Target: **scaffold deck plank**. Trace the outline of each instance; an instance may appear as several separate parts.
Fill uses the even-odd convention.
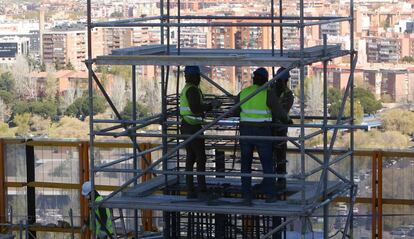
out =
[[[113,208],[144,209],[160,210],[174,212],[189,212],[212,213],[232,214],[253,215],[284,216],[295,216],[302,215],[306,209],[306,205],[296,204],[291,204],[286,201],[280,201],[273,203],[267,203],[263,200],[253,200],[253,206],[247,206],[241,205],[241,199],[233,198],[222,198],[209,202],[194,200],[189,200],[184,196],[158,195],[152,195],[145,197],[123,197],[112,198],[103,204],[104,207]]]
[[[275,50],[273,57],[272,51],[266,49],[262,50],[244,49],[210,49],[182,48],[179,55],[176,47],[171,45],[168,51],[167,46],[157,45],[150,45],[152,46],[126,48],[114,50],[111,55],[99,56],[95,59],[97,65],[108,65],[112,64],[117,65],[190,65],[223,66],[281,66],[288,67],[300,60],[301,52],[298,50],[285,50],[283,56],[280,56],[280,50]],[[307,64],[319,61],[323,56],[333,58],[347,55],[350,51],[341,50],[338,45],[329,45],[325,48],[321,45],[306,48],[302,53]]]
[[[305,182],[306,199],[302,200],[301,195],[301,191],[296,191],[303,189],[299,181],[289,181],[287,187],[287,192],[294,192],[293,194],[289,193],[285,201],[278,201],[274,203],[267,203],[263,200],[255,199],[252,206],[241,205],[241,198],[225,198],[223,197],[209,201],[200,201],[196,199],[192,200],[188,199],[184,196],[166,195],[152,195],[141,197],[137,197],[125,195],[109,199],[104,205],[106,207],[117,208],[140,209],[147,209],[169,211],[191,212],[212,213],[223,213],[230,214],[234,213],[248,215],[286,216],[297,216],[304,215],[310,211],[316,206],[310,201],[321,197],[323,192],[315,196],[317,182]],[[343,183],[330,181],[328,184],[327,195],[331,194],[335,197],[340,195],[333,194],[344,190],[343,189],[347,186]],[[228,180],[221,178],[210,178],[206,180],[209,184],[213,183],[227,182],[236,182],[235,179]]]
[[[128,196],[135,196],[140,197],[149,195],[156,190],[164,186],[165,184],[165,176],[158,176],[156,177],[151,179],[145,182],[141,183],[136,186],[123,191],[123,195]],[[174,175],[168,175],[167,177],[167,181],[168,185],[174,184],[178,182],[178,177]]]

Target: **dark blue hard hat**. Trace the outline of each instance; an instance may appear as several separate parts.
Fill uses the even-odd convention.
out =
[[[264,77],[264,78],[268,79],[269,73],[268,75],[268,71],[265,68],[261,67],[257,69],[253,72],[253,75],[258,76]]]
[[[290,72],[288,71],[285,72],[281,75],[280,75],[279,79],[284,80],[289,80],[290,76]],[[277,72],[276,75],[277,75],[283,71],[287,69],[283,67],[280,67]]]
[[[200,68],[197,66],[185,66],[184,73],[190,75],[199,75],[200,73]]]

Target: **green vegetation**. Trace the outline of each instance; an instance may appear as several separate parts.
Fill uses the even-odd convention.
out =
[[[406,56],[402,58],[401,61],[407,63],[414,63],[414,56]]]
[[[0,74],[0,97],[4,102],[6,105],[10,105],[12,103],[14,99],[14,95],[11,93],[14,91],[15,87],[15,82],[11,73],[9,72],[5,72]]]
[[[355,111],[354,113],[358,116],[355,118],[361,117],[361,108],[364,113],[369,114],[373,114],[382,108],[382,103],[374,98],[375,97],[369,90],[357,87],[354,89],[355,103]],[[334,88],[330,88],[328,94],[328,101],[331,105],[329,110],[332,116],[336,116],[339,110],[341,104],[343,92],[342,94],[338,89]],[[347,115],[349,115],[349,110]],[[344,110],[347,112],[347,109]]]
[[[383,122],[383,128],[387,131],[397,131],[403,134],[408,135],[413,135],[414,133],[414,112],[413,112],[406,110],[399,109],[395,109],[386,112],[381,115],[380,117]]]
[[[66,110],[65,115],[68,116],[75,117],[79,119],[84,120],[87,115],[88,117],[89,113],[89,99],[87,95],[85,95],[75,100]],[[106,102],[104,98],[100,96],[96,95],[93,98],[94,105],[93,106],[94,111],[94,115],[97,114],[102,113],[105,111],[106,107]]]
[[[46,100],[44,101],[19,101],[14,104],[12,108],[13,114],[20,114],[29,113],[38,115],[43,117],[44,118],[51,118],[57,115],[57,106],[55,102]]]
[[[123,17],[123,13],[121,12],[114,12],[110,14],[110,17],[115,17],[116,18]]]
[[[356,100],[354,103],[354,116],[356,123],[361,123],[363,119],[363,108],[359,100]],[[341,105],[341,102],[335,102],[331,104],[329,111],[331,116],[338,117]],[[350,103],[349,99],[346,103],[344,112],[343,116],[345,117],[349,117],[350,115]]]
[[[382,104],[380,101],[376,100],[374,95],[369,90],[361,88],[356,87],[354,90],[354,95],[356,99],[360,101],[361,105],[363,108],[364,113],[370,114],[374,114],[375,113],[382,108]]]
[[[132,119],[132,113],[133,115],[132,106],[132,102],[130,101],[129,100],[121,113],[121,117],[124,119]],[[137,118],[140,118],[148,116],[150,114],[150,110],[146,107],[143,105],[139,103],[137,103]]]

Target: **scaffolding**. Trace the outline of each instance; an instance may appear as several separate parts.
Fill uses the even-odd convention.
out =
[[[100,202],[90,204],[92,211],[99,206],[134,210],[136,239],[139,231],[138,209],[163,210],[163,238],[286,238],[286,227],[290,224],[301,224],[300,234],[305,235],[310,218],[318,210],[323,211],[323,238],[329,238],[329,205],[337,197],[347,195],[350,203],[342,238],[352,235],[353,206],[356,194],[353,174],[354,130],[360,127],[354,124],[353,75],[357,60],[353,38],[353,0],[349,4],[349,16],[332,16],[310,17],[304,14],[304,0],[299,0],[299,15],[286,17],[283,13],[283,1],[279,0],[279,15],[275,13],[275,1],[270,0],[270,13],[262,16],[203,16],[181,15],[181,2],[159,1],[160,15],[155,16],[105,22],[92,22],[91,0],[87,0],[88,56],[86,63],[89,75],[90,139],[90,174],[93,188],[95,184],[95,175],[100,172],[117,172],[132,175],[126,182]],[[180,135],[179,98],[180,66],[193,65],[214,67],[233,66],[256,66],[273,67],[282,66],[286,69],[238,103],[234,102],[234,96],[207,75],[202,73],[203,78],[223,93],[220,99],[225,103],[218,109],[208,113],[206,125],[194,135]],[[276,125],[282,127],[296,128],[299,133],[294,136],[278,136],[266,137],[237,135],[238,120],[231,116],[232,111],[276,81],[281,75],[297,67],[300,73],[300,113],[291,117],[297,122],[292,125]],[[241,139],[256,139],[273,141],[286,140],[300,150],[300,172],[278,175],[271,175],[255,172],[248,174],[237,172],[233,166],[238,159],[237,154],[230,156],[224,152],[239,150],[236,142]],[[181,47],[180,30],[187,27],[267,27],[271,29],[271,49],[225,49],[221,48],[199,49]],[[160,44],[142,46],[113,50],[112,54],[92,57],[92,28],[147,27],[158,28],[160,32]],[[132,73],[132,119],[123,119],[94,70],[94,65],[130,65]],[[141,65],[154,65],[160,67],[161,103],[161,112],[153,116],[137,119],[137,68]],[[287,189],[282,200],[269,204],[259,197],[253,201],[253,206],[240,205],[240,176],[252,176],[254,182],[264,177],[287,178]],[[349,57],[350,72],[337,118],[328,115],[328,86],[327,67],[330,60],[340,57]],[[350,29],[350,49],[342,49],[337,45],[329,45],[325,34],[321,45],[305,47],[305,27],[348,21]],[[308,116],[305,112],[305,66],[319,62],[323,64],[323,116]],[[133,146],[133,154],[96,166],[94,160],[94,143],[97,137],[118,137],[127,136]],[[207,161],[209,166],[205,172],[189,172],[182,169],[185,157],[180,150],[196,137],[205,139],[208,152],[215,152],[208,155]],[[183,175],[206,175],[208,187],[218,194],[216,200],[205,202],[186,199]],[[117,119],[95,119],[93,115],[94,83],[105,98]],[[289,49],[283,45],[283,30],[287,27],[299,29],[299,49]],[[341,150],[341,155],[333,157],[337,135],[341,130],[349,130],[349,147]],[[318,157],[305,143],[318,135],[323,135],[324,156]],[[143,138],[156,138],[161,140],[161,145],[143,150],[136,141]],[[338,162],[348,161],[348,177],[334,167]],[[167,89],[172,75],[177,78],[174,94],[168,94]],[[153,124],[161,126],[161,132],[144,132],[139,130]],[[132,161],[133,169],[121,169],[113,166],[126,161]],[[172,28],[177,28],[177,46],[170,43]],[[161,152],[161,156],[151,163],[146,156],[153,152]],[[275,28],[279,28],[280,49],[276,49]],[[306,169],[306,164],[310,159],[319,165],[311,169]],[[350,115],[345,118],[345,108],[349,101]],[[153,178],[144,182],[140,179],[151,173]],[[112,124],[99,129],[94,128],[98,124]],[[138,167],[139,159],[146,163],[146,167]],[[173,7],[177,7],[177,15],[170,14]],[[316,176],[317,180],[309,179]]]

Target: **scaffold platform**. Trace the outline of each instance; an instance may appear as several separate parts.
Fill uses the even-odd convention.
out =
[[[230,213],[234,213],[242,215],[257,215],[287,217],[298,216],[305,216],[310,214],[316,209],[320,207],[323,195],[332,199],[348,192],[350,186],[340,181],[328,181],[326,193],[323,191],[317,192],[318,181],[306,181],[304,186],[302,182],[295,180],[288,180],[286,190],[279,195],[286,197],[284,199],[273,203],[266,203],[264,199],[255,199],[252,206],[248,206],[242,205],[242,199],[234,197],[216,197],[210,200],[201,201],[197,199],[187,199],[185,195],[159,195],[159,193],[167,187],[161,182],[165,182],[165,176],[158,176],[145,183],[139,184],[133,188],[129,188],[123,192],[121,196],[112,198],[103,204],[103,206],[113,208],[144,209],[160,210],[164,211],[179,212],[220,213],[218,214]],[[223,185],[231,185],[231,195],[240,195],[240,189],[241,183],[239,179],[211,178],[205,178],[209,188],[217,188]],[[169,175],[167,181],[172,184],[168,185],[170,191],[177,189],[182,189],[179,191],[185,191],[185,181],[182,176],[178,182],[177,177]],[[259,183],[259,179],[252,179],[253,184]],[[302,199],[302,193],[305,189],[305,200]],[[213,194],[215,190],[208,190]]]
[[[288,67],[293,64],[297,64],[301,59],[301,54],[303,54],[303,61],[305,65],[321,61],[321,58],[326,60],[347,55],[349,55],[349,50],[342,50],[339,45],[321,45],[305,48],[303,52],[296,50],[284,50],[282,56],[280,50],[276,49],[275,50],[235,49],[215,48],[217,49],[195,48],[180,48],[179,53],[177,47],[173,46],[168,47],[164,45],[148,45],[142,46],[115,50],[109,55],[97,56],[95,60],[97,65],[171,65],[169,66],[184,65],[217,66],[279,66]]]

